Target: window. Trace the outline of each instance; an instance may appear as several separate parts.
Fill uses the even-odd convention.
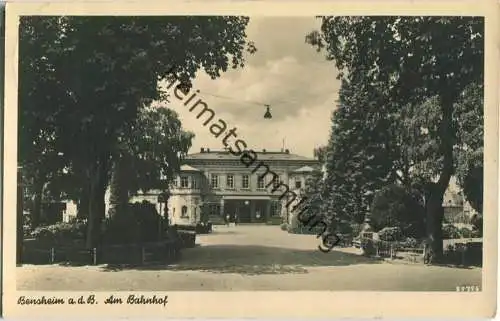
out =
[[[242,188],[247,189],[249,188],[249,176],[247,175],[243,175],[242,178]]]
[[[218,188],[218,175],[214,174],[211,175],[210,186],[212,188]]]
[[[261,176],[259,176],[257,182],[257,188],[260,189],[264,189],[264,178]]]
[[[296,180],[295,178],[295,187],[296,189],[300,189],[302,186],[302,182],[301,180],[297,178]]]
[[[232,175],[227,175],[226,180],[226,187],[231,189],[234,188],[234,176]]]
[[[189,186],[189,182],[188,177],[184,176],[182,176],[181,179],[181,188],[188,188]]]
[[[275,176],[277,175],[273,176],[272,182],[272,186],[274,187],[278,187],[280,184],[280,180],[279,176]]]
[[[219,206],[221,205],[215,204],[210,204],[209,207],[209,215],[213,216],[221,214],[220,213],[220,208]]]
[[[192,187],[193,189],[197,189],[198,188],[197,185],[197,179],[194,177],[192,177]]]
[[[280,216],[281,212],[281,203],[279,202],[273,202],[271,205],[271,216],[275,217]]]
[[[187,206],[182,206],[181,213],[181,217],[183,218],[187,218],[188,216],[187,211],[188,213],[188,209]]]

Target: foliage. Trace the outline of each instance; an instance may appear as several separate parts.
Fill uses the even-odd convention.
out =
[[[400,247],[407,248],[418,248],[420,244],[419,243],[417,239],[410,237],[408,237],[398,243]]]
[[[474,83],[465,89],[459,102],[455,105],[454,113],[455,125],[458,129],[457,145],[456,149],[457,165],[457,174],[458,182],[464,193],[467,200],[478,213],[482,213],[483,193],[483,152],[484,120],[483,113],[484,100],[483,85]]]
[[[386,227],[377,232],[378,235],[380,240],[384,241],[393,242],[398,241],[403,237],[403,233],[399,227]]]
[[[472,230],[467,228],[468,227],[464,227],[460,229],[459,232],[463,239],[464,238],[471,238],[472,236]]]
[[[77,199],[83,212],[88,214],[89,222],[87,246],[91,247],[97,241],[99,221],[104,217],[104,194],[109,181],[112,162],[120,153],[120,138],[136,121],[140,110],[155,100],[164,99],[157,81],[166,79],[173,74],[187,84],[201,69],[214,79],[231,67],[235,68],[244,66],[244,50],[255,52],[253,44],[246,41],[247,17],[231,16],[203,17],[199,16],[173,17],[151,17],[23,16],[20,21],[19,112],[19,161],[32,178],[34,195],[39,199],[47,182],[62,171],[72,183],[62,185],[71,188],[67,192],[73,199]],[[170,158],[162,167],[175,161]]]
[[[300,214],[295,215],[296,219],[292,225],[293,228],[298,227],[305,227],[311,225],[306,223],[311,219],[311,223],[319,220],[323,217],[321,208],[322,202],[321,194],[320,194],[322,186],[322,171],[315,171],[308,177],[307,177],[304,189],[301,195],[301,199],[307,200],[301,204],[303,205],[293,210]]]
[[[327,146],[320,146],[315,148],[314,147],[313,153],[315,158],[322,164],[326,161]]]
[[[398,227],[401,231],[403,235],[411,237],[420,238],[425,234],[424,208],[420,201],[421,197],[416,191],[409,191],[403,187],[398,185],[389,185],[376,193],[371,207],[371,214],[372,224],[375,230],[379,230],[388,227]]]
[[[443,239],[457,239],[461,237],[461,234],[459,229],[453,225],[449,224],[450,225],[445,225],[443,228]]]
[[[362,227],[364,225],[356,223],[351,223],[350,226],[352,235],[357,236],[361,233]]]
[[[124,139],[131,162],[130,167],[134,169],[134,173],[129,173],[129,190],[132,194],[139,190],[146,192],[152,189],[167,189],[173,178],[175,173],[179,170],[182,160],[186,156],[194,138],[194,133],[183,130],[181,122],[176,112],[161,106],[145,109],[140,113],[136,123],[130,129]]]
[[[56,242],[54,243],[64,244],[73,240],[83,240],[85,236],[86,229],[87,227],[85,223],[81,222],[65,223],[61,222],[56,224],[44,226],[40,226],[34,229],[31,233],[31,237],[43,241]]]
[[[473,224],[473,232],[477,232],[475,234],[482,238],[483,234],[483,216],[479,214],[475,214],[472,218],[471,221],[472,226]]]
[[[135,244],[147,242],[154,242],[161,240],[165,237],[162,218],[157,212],[154,204],[145,202],[139,203],[129,204],[122,213],[109,218],[106,222],[105,229],[103,237],[106,244]]]
[[[470,242],[465,244],[460,243],[448,246],[444,253],[444,258],[443,263],[460,265],[471,266],[482,266],[483,246],[483,242]]]
[[[484,70],[484,19],[479,17],[398,17],[348,17],[322,17],[321,31],[314,31],[305,38],[307,42],[326,52],[326,58],[334,62],[340,71],[339,78],[356,88],[343,101],[358,97],[360,92],[377,93],[379,100],[372,103],[350,103],[349,119],[358,119],[343,129],[348,140],[341,135],[337,140],[332,132],[333,141],[328,145],[344,144],[329,153],[328,163],[336,162],[335,155],[355,163],[361,163],[359,155],[370,159],[374,153],[369,149],[377,144],[384,155],[379,156],[394,165],[401,160],[400,169],[404,186],[411,186],[404,174],[417,173],[424,181],[436,177],[426,188],[426,218],[427,234],[431,237],[433,252],[437,257],[442,253],[441,224],[443,216],[441,209],[442,198],[456,167],[454,147],[459,143],[460,131],[454,121],[453,110],[470,84],[483,82]],[[347,178],[330,178],[336,183],[328,186],[335,193],[342,193],[345,180],[352,178],[351,189],[345,192],[355,200],[364,191],[370,190],[364,181],[368,180],[375,186],[380,176],[374,175],[366,176],[359,166],[354,172],[350,171],[345,172]],[[363,117],[354,115],[364,114],[366,118],[377,116],[377,110],[395,125],[387,124],[386,128],[393,133],[385,143],[378,135],[364,135],[366,128],[372,128],[381,121],[360,121]],[[348,205],[348,197],[338,197],[332,194],[331,198],[338,199],[339,213],[343,207],[351,213],[361,210],[359,205],[353,210]],[[357,135],[366,147],[361,153],[354,142]],[[474,112],[481,113],[481,105],[475,105]],[[342,177],[342,172],[338,171],[329,175]],[[347,110],[340,101],[339,112]],[[336,166],[330,165],[329,170],[336,171]],[[337,128],[335,118],[333,131]]]
[[[382,147],[387,138],[385,128],[387,124],[380,120],[380,116],[368,111],[377,104],[376,92],[359,89],[359,83],[343,81],[339,94],[339,104],[332,116],[332,127],[328,144],[326,148],[326,167],[327,173],[322,191],[323,199],[323,212],[327,214],[333,225],[338,225],[342,221],[346,220],[359,223],[363,222],[370,200],[366,195],[368,191],[372,193],[389,182],[391,173],[389,153]]]
[[[376,249],[374,240],[370,239],[362,238],[361,241],[361,248],[363,251],[363,255],[368,256],[372,256],[376,254]]]

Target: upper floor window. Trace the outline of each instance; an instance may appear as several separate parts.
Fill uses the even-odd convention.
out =
[[[184,188],[188,188],[189,186],[189,181],[188,177],[184,176],[182,176],[181,179],[181,186],[179,187]]]
[[[214,174],[211,175],[210,183],[210,187],[213,188],[218,188],[219,184],[218,183],[218,175]]]
[[[280,177],[278,176],[273,176],[272,182],[272,186],[275,187],[279,186],[280,184]]]
[[[242,188],[247,189],[249,188],[249,176],[247,175],[243,175],[242,178]]]
[[[300,179],[296,179],[295,182],[295,188],[298,189],[302,188],[302,181]]]
[[[197,179],[194,177],[192,177],[192,188],[194,189],[198,188]]]
[[[264,189],[264,178],[260,176],[258,176],[257,184],[257,188],[260,189]]]
[[[181,211],[181,217],[184,218],[188,217],[188,213],[187,215],[188,210],[187,206],[182,206]]]
[[[234,176],[232,174],[228,174],[230,175],[227,175],[226,180],[226,187],[231,189],[234,188]]]

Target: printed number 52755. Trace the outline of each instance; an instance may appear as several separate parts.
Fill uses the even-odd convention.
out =
[[[463,286],[457,286],[456,289],[457,292],[477,292],[481,291],[479,286],[475,285],[467,285]]]

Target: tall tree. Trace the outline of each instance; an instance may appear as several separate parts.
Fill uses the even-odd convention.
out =
[[[129,196],[139,191],[146,192],[153,189],[167,190],[175,174],[179,171],[182,160],[187,154],[194,134],[183,130],[177,113],[161,105],[154,108],[142,109],[137,120],[123,135],[120,139],[121,148],[114,157],[114,167],[111,184],[111,209],[113,213],[120,212],[116,207],[124,207],[128,202]]]
[[[463,190],[466,198],[474,209],[481,215],[483,211],[483,178],[484,124],[483,111],[484,97],[482,84],[473,83],[465,89],[454,111],[454,119],[458,134],[456,147],[457,165],[457,176],[459,185]]]
[[[391,133],[391,122],[381,110],[384,106],[373,89],[365,86],[361,83],[344,80],[341,85],[337,109],[333,113],[330,137],[326,151],[326,174],[323,194],[325,199],[324,212],[328,213],[332,224],[345,220],[361,223],[365,218],[370,200],[365,194],[374,192],[386,184],[395,181],[397,177],[397,166],[390,160],[395,158],[393,144],[389,144],[388,137]]]
[[[39,137],[41,131],[50,131],[49,137],[54,137],[58,152],[62,153],[81,182],[82,190],[88,212],[88,224],[87,246],[92,247],[97,239],[96,228],[104,215],[104,194],[108,183],[112,157],[115,153],[121,133],[133,124],[140,108],[162,97],[157,81],[170,77],[177,77],[188,83],[201,68],[214,79],[230,67],[234,68],[244,66],[244,49],[255,50],[252,44],[246,41],[245,29],[249,18],[232,16],[200,17],[68,17],[27,16],[21,18],[20,35],[20,119],[21,125],[20,160],[22,164],[34,163],[37,158],[36,153],[31,153],[31,143]]]
[[[479,17],[322,17],[321,32],[313,32],[307,36],[306,41],[320,49],[325,49],[327,60],[333,60],[340,71],[340,77],[351,80],[362,75],[365,83],[379,88],[387,93],[393,103],[418,105],[435,97],[438,102],[436,112],[438,157],[442,160],[434,168],[437,178],[433,183],[426,204],[427,231],[436,257],[442,255],[442,202],[444,193],[455,170],[454,161],[454,147],[456,143],[456,129],[453,125],[453,116],[454,104],[460,99],[460,95],[470,83],[483,83],[484,37],[484,19]]]

